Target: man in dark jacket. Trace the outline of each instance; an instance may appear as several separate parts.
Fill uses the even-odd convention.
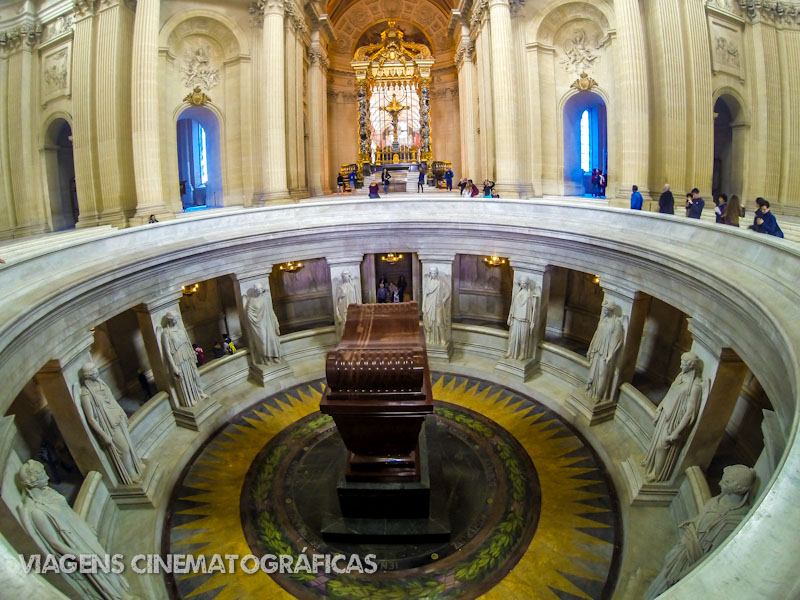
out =
[[[674,198],[670,188],[670,184],[665,184],[664,190],[660,196],[659,201],[659,213],[665,214],[669,214],[674,215]]]
[[[770,204],[767,200],[763,200],[760,206],[760,215],[756,215],[754,231],[783,238],[784,234],[778,225],[775,217],[770,211]]]
[[[691,191],[692,198],[687,199],[687,217],[695,219],[700,219],[704,206],[704,200],[700,195],[699,188],[693,188]]]

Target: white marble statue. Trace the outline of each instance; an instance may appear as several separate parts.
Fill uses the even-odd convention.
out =
[[[164,327],[161,337],[162,347],[169,370],[174,380],[180,406],[191,407],[208,398],[203,389],[196,363],[197,361],[196,355],[187,337],[184,327],[175,314],[171,312],[167,312],[164,318]]]
[[[142,476],[143,466],[137,454],[129,433],[127,416],[114,398],[109,386],[100,379],[99,372],[94,362],[90,361],[83,365],[80,371],[81,384],[76,393],[87,421],[112,464],[120,482],[127,485],[139,482]]]
[[[532,342],[535,320],[540,298],[537,284],[531,284],[527,276],[522,276],[517,283],[518,290],[513,295],[508,317],[509,334],[506,358],[523,361],[531,357],[533,351]]]
[[[699,358],[694,353],[686,352],[681,357],[680,372],[672,384],[663,400],[659,403],[654,421],[655,429],[649,449],[641,465],[645,468],[645,479],[649,482],[662,482],[669,479],[676,464],[679,455],[688,434],[696,419],[701,402],[702,388]]]
[[[602,313],[598,326],[592,339],[586,356],[590,362],[589,373],[585,388],[588,396],[596,402],[600,402],[608,400],[611,394],[614,371],[619,353],[622,347],[625,334],[621,308],[615,303],[603,300]]]
[[[429,345],[444,345],[449,341],[450,323],[450,299],[451,293],[449,280],[445,277],[440,276],[437,267],[431,267],[429,273],[425,275],[423,285],[423,298],[422,302],[423,324],[426,340]]]
[[[28,460],[19,470],[18,477],[23,490],[23,500],[18,510],[22,525],[43,552],[58,559],[66,555],[95,555],[103,559],[107,555],[90,526],[72,510],[63,496],[48,486],[48,477],[42,464],[34,460]],[[90,600],[128,600],[134,598],[130,593],[128,583],[121,575],[97,569],[95,573],[82,573],[77,569],[72,573],[62,571],[63,576],[79,594],[75,597]]]
[[[245,309],[250,336],[249,346],[251,355],[255,364],[261,364],[265,365],[269,362],[277,363],[281,361],[280,335],[279,324],[272,305],[271,298],[262,284],[256,284],[247,291]]]
[[[721,493],[707,501],[694,518],[680,525],[680,540],[666,556],[664,567],[652,583],[645,598],[654,599],[681,579],[707,554],[719,546],[736,527],[749,511],[749,493],[755,480],[755,470],[743,465],[733,465],[725,468],[720,483]]]
[[[361,304],[361,296],[358,281],[353,279],[349,271],[345,270],[341,274],[336,290],[335,301],[336,322],[339,332],[343,330],[347,315],[347,309],[350,304]]]

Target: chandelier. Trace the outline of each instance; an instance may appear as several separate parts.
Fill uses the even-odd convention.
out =
[[[403,254],[388,253],[388,254],[381,256],[381,260],[393,264],[403,259]]]
[[[492,267],[499,266],[506,264],[507,260],[504,258],[494,255],[490,256],[483,257],[483,260],[487,265]]]
[[[280,265],[279,266],[279,270],[287,272],[295,272],[304,267],[303,262],[297,262],[289,261],[285,263]]]

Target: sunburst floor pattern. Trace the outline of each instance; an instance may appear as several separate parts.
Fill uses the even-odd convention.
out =
[[[538,403],[500,387],[476,379],[433,374],[437,420],[444,437],[450,436],[448,469],[462,461],[462,473],[485,472],[473,481],[461,482],[487,508],[466,519],[451,544],[391,549],[374,545],[367,548],[334,547],[324,544],[308,523],[308,484],[296,483],[309,469],[324,472],[314,450],[335,443],[336,432],[329,418],[317,413],[325,382],[313,382],[279,394],[240,414],[196,454],[175,490],[166,529],[164,553],[211,557],[219,555],[326,553],[375,552],[381,569],[373,575],[270,575],[259,570],[249,575],[237,566],[234,572],[193,573],[168,577],[174,597],[208,600],[263,598],[368,598],[372,600],[414,598],[591,599],[612,597],[621,542],[619,518],[613,491],[594,452],[559,417]]]

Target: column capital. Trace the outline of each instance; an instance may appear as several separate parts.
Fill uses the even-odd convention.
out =
[[[509,263],[512,269],[532,273],[543,276],[545,272],[550,266],[545,262],[523,258],[509,258]]]
[[[178,304],[182,296],[182,290],[176,290],[178,291],[168,292],[155,299],[134,307],[134,311],[141,311],[151,313],[157,312]]]
[[[320,44],[312,44],[312,46],[308,48],[307,53],[311,66],[320,66],[323,70],[328,70],[330,63],[325,53]]]
[[[480,0],[473,5],[472,15],[469,20],[470,28],[480,28],[485,16],[488,15],[489,4],[489,0]],[[502,2],[504,0],[498,0]]]
[[[604,276],[600,276],[600,285],[603,290],[610,295],[620,297],[633,302],[642,292],[631,282],[613,277]]]
[[[31,21],[27,21],[23,23],[0,33],[0,48],[10,51],[21,49],[32,49],[37,43],[42,33],[42,28],[41,24]]]
[[[364,257],[362,253],[357,254],[326,256],[326,261],[329,267],[338,266],[348,266],[357,265],[360,267]]]
[[[284,15],[286,11],[284,0],[258,0],[251,4],[248,10],[251,20],[251,25],[255,27],[262,27],[265,16],[270,15]]]
[[[455,258],[455,253],[428,253],[424,251],[420,252],[417,252],[417,256],[420,262],[425,263],[436,263],[440,264],[445,263],[452,263]]]
[[[693,337],[693,341],[703,347],[710,355],[721,359],[727,351],[734,352],[729,348],[731,343],[723,338],[717,328],[713,327],[696,317],[688,318],[688,329]]]
[[[461,37],[455,54],[454,61],[459,70],[462,66],[464,62],[469,63],[473,62],[475,50],[475,43],[468,35]]]
[[[293,2],[287,1],[285,5],[286,24],[292,28],[297,34],[307,34],[309,30],[302,13],[297,8]]]

